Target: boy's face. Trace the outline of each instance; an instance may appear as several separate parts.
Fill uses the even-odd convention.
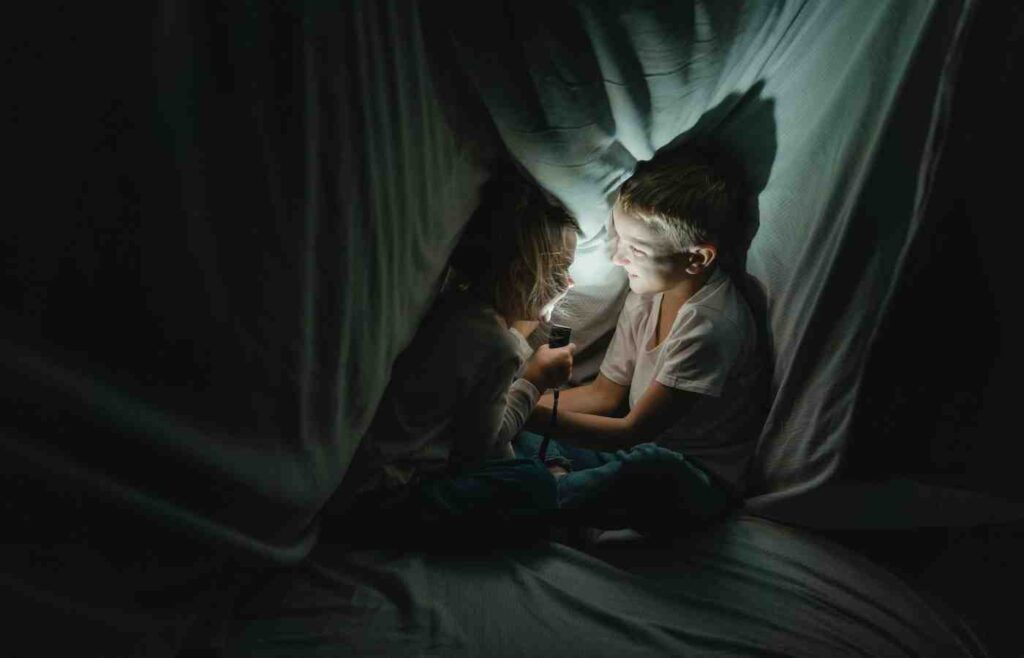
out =
[[[657,228],[646,223],[640,219],[622,211],[617,202],[613,207],[613,221],[617,239],[612,259],[614,264],[624,268],[629,278],[630,289],[637,294],[653,294],[669,290],[688,278],[687,266],[690,262],[690,254],[675,252],[666,238]]]

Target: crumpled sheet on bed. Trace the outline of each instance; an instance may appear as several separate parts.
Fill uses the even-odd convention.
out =
[[[833,543],[776,523],[753,517],[740,517],[680,540],[670,549],[607,548],[602,560],[560,544],[543,544],[536,548],[502,549],[476,556],[434,556],[421,553],[378,551],[347,552],[333,545],[319,545],[304,566],[279,572],[239,607],[224,636],[225,655],[262,657],[358,655],[389,656],[615,656],[690,655],[820,657],[984,656],[974,637],[955,620],[932,606],[887,571]]]

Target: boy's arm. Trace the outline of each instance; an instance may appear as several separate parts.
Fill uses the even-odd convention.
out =
[[[573,411],[604,416],[610,416],[620,409],[625,401],[629,391],[628,387],[618,384],[599,373],[594,381],[586,385],[562,390],[559,399],[559,410],[560,414],[564,411]],[[550,410],[553,405],[553,395],[550,391],[542,395],[538,403],[538,407],[546,407],[546,414],[550,417]]]
[[[539,432],[550,432],[551,437],[572,446],[605,451],[628,449],[640,443],[651,441],[676,422],[687,415],[701,395],[697,393],[667,387],[655,381],[651,383],[634,408],[623,418],[612,418],[574,411],[563,411],[561,396],[556,429],[550,431],[550,408],[536,407],[526,428]]]

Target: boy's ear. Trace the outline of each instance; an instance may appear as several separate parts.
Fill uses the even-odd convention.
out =
[[[687,273],[694,275],[702,273],[714,263],[717,258],[717,247],[712,244],[705,243],[696,245],[689,250],[689,260],[686,267]]]

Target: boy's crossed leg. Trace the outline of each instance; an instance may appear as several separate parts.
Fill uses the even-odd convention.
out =
[[[569,472],[557,480],[558,505],[566,519],[572,522],[603,529],[631,528],[650,533],[663,534],[706,523],[720,516],[728,510],[731,502],[729,494],[702,469],[683,454],[649,443],[613,453],[577,448],[551,441],[548,450],[549,470],[553,462],[567,463]],[[536,459],[542,438],[538,435],[524,431],[514,443],[517,456]]]

